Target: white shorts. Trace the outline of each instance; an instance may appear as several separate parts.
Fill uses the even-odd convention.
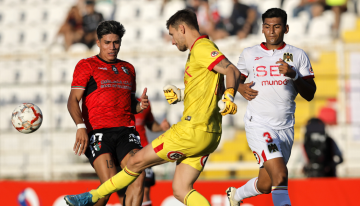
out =
[[[268,160],[280,157],[283,157],[286,165],[289,160],[294,139],[294,128],[292,127],[284,129],[276,130],[264,125],[258,123],[252,122],[245,118],[246,119],[245,123],[245,127],[246,135],[249,147],[250,147],[254,154],[261,169],[264,163]]]

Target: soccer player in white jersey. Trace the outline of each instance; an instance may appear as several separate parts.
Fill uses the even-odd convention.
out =
[[[262,32],[265,36],[266,42],[244,49],[239,58],[237,66],[242,75],[241,80],[243,84],[248,77],[251,83],[239,85],[238,91],[249,101],[246,114],[244,118],[246,134],[248,143],[256,158],[260,167],[258,177],[249,180],[246,184],[239,188],[230,187],[226,191],[231,206],[239,206],[243,199],[261,194],[267,194],[271,192],[274,206],[291,206],[291,204],[287,189],[288,185],[288,171],[286,165],[289,159],[294,138],[294,114],[296,105],[294,100],[298,93],[305,99],[310,102],[313,98],[316,90],[316,85],[313,79],[314,75],[309,59],[304,51],[288,44],[283,41],[284,35],[289,32],[289,27],[287,24],[287,15],[285,11],[277,8],[273,8],[266,11],[262,16]]]

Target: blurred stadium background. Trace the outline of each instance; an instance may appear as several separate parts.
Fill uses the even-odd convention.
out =
[[[73,150],[76,128],[66,108],[74,68],[79,59],[98,54],[98,49],[96,44],[89,49],[85,44],[75,43],[65,50],[63,38],[56,35],[64,21],[70,8],[80,2],[73,0],[0,0],[0,180],[23,180],[42,181],[75,180],[93,178],[94,171],[84,156],[75,156]],[[338,166],[338,177],[360,177],[360,171],[360,79],[360,0],[347,0],[347,11],[341,14],[339,31],[335,35],[331,28],[335,20],[334,10],[326,10],[318,17],[310,19],[305,10],[296,17],[292,17],[294,9],[302,0],[241,0],[240,2],[249,6],[257,12],[256,24],[261,26],[261,14],[271,7],[281,7],[287,12],[290,31],[285,37],[285,42],[303,49],[309,55],[316,78],[317,90],[314,100],[309,102],[298,96],[296,100],[295,142],[288,167],[290,178],[304,178],[302,170],[306,160],[303,152],[304,126],[309,118],[320,116],[328,121],[327,131],[336,142],[343,154],[344,162]],[[159,121],[166,117],[172,125],[179,121],[183,110],[183,104],[168,106],[162,92],[162,87],[167,84],[183,85],[184,64],[187,57],[187,52],[182,53],[166,39],[166,20],[178,10],[185,8],[187,2],[183,0],[172,0],[164,2],[163,0],[97,0],[94,8],[103,14],[104,18],[120,21],[125,27],[126,31],[118,57],[133,64],[137,73],[137,87],[139,92],[146,86],[155,118]],[[204,172],[200,176],[200,180],[217,180],[246,179],[257,176],[258,166],[254,157],[246,142],[243,119],[247,102],[238,94],[236,100],[238,111],[237,115],[224,117],[222,141],[217,151],[210,156]],[[11,123],[11,113],[16,106],[24,102],[32,102],[40,107],[44,116],[43,124],[37,132],[27,135],[16,132]],[[232,35],[215,41],[221,51],[235,64],[243,49],[265,41],[260,29],[242,39]],[[233,0],[208,0],[212,8],[216,8],[221,18],[228,19],[232,13]],[[158,180],[167,180],[172,178],[174,164],[169,163],[154,168]],[[148,133],[150,139],[156,138],[159,134]]]

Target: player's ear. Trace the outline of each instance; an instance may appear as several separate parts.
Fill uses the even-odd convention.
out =
[[[286,25],[285,28],[285,33],[286,35],[289,31],[289,25]]]
[[[264,33],[264,24],[262,24],[262,33]]]
[[[181,33],[184,34],[185,34],[185,29],[184,25],[180,24],[178,28]]]

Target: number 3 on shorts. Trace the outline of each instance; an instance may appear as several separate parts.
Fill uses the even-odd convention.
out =
[[[265,140],[268,144],[269,143],[273,142],[273,140],[269,132],[266,132],[262,135],[267,139]]]

